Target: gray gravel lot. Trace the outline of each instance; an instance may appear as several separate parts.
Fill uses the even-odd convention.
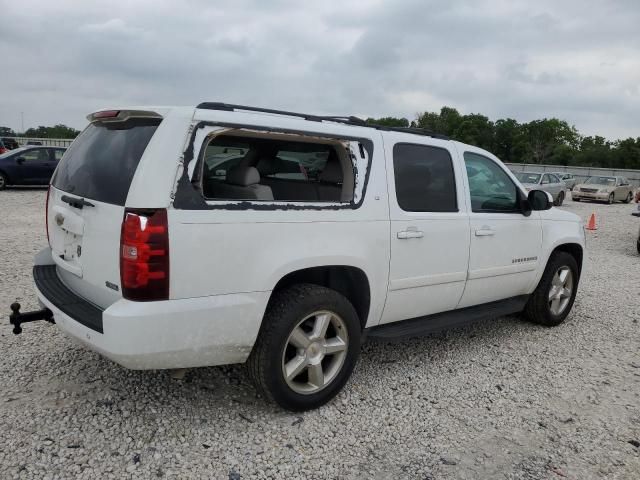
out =
[[[264,403],[244,377],[241,366],[192,370],[181,382],[162,371],[130,372],[73,343],[54,327],[41,322],[25,325],[23,335],[13,336],[8,325],[8,304],[17,299],[28,309],[37,307],[30,274],[33,254],[46,243],[43,215],[45,190],[16,189],[0,193],[0,478],[252,478],[537,479],[640,478],[640,337],[640,256],[636,253],[635,238],[640,220],[629,215],[632,206],[576,203],[569,200],[562,208],[578,213],[584,220],[593,211],[598,215],[599,230],[588,235],[588,259],[574,310],[565,325],[549,330],[508,317],[396,344],[370,343],[363,346],[361,359],[347,388],[330,406],[296,416]]]

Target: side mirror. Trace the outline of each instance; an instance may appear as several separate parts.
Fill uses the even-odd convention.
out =
[[[552,208],[553,204],[553,197],[547,192],[540,190],[531,190],[528,195],[527,199],[530,206],[532,210],[537,211],[548,210]]]

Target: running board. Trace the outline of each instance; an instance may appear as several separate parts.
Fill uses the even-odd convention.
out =
[[[482,320],[490,319],[522,312],[529,298],[528,294],[494,302],[411,319],[376,326],[365,330],[365,338],[369,338],[386,341],[393,340],[399,340],[427,334],[450,328],[461,326]]]

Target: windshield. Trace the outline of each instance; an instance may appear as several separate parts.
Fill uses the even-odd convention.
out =
[[[516,173],[516,176],[521,183],[532,184],[538,184],[541,176],[541,174],[533,173],[519,172],[521,173]]]
[[[593,176],[595,177],[591,177],[584,183],[587,184],[603,185],[610,186],[615,186],[616,184],[616,178],[614,177],[609,177]]]

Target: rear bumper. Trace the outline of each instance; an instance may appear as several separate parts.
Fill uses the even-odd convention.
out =
[[[40,281],[36,286],[37,295],[41,303],[52,311],[57,326],[76,341],[129,369],[165,369],[207,366],[245,362],[255,341],[270,292],[255,292],[154,302],[134,302],[122,299],[116,302],[101,312],[102,333],[88,326],[86,318],[78,319],[83,314],[79,310],[71,311]],[[97,308],[80,298],[85,305]]]

